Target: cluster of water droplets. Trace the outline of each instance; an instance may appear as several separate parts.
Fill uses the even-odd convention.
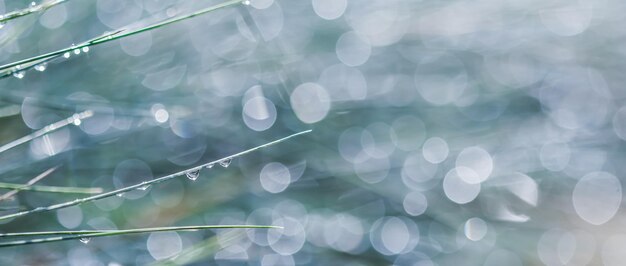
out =
[[[194,181],[200,176],[200,172],[201,168],[195,168],[185,173],[186,176],[189,180]],[[232,158],[226,158],[226,159],[219,161],[218,164],[222,167],[226,168],[229,167],[232,161]],[[206,165],[206,168],[209,169],[213,168],[216,165],[213,163]]]

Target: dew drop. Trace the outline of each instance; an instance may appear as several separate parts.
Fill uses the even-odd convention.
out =
[[[242,4],[247,6],[251,4],[251,1],[247,0],[246,0],[242,2]]]
[[[231,164],[232,160],[231,158],[226,158],[228,159],[225,159],[219,162],[219,165],[225,168],[226,168]]]
[[[81,51],[80,49],[74,49],[73,52],[74,54],[79,55]]]
[[[36,2],[34,2],[34,1],[29,4],[32,6],[36,6],[37,5]]]
[[[194,181],[199,177],[200,171],[201,170],[193,170],[186,173],[187,178],[193,181]]]
[[[205,167],[208,169],[210,169],[214,167],[214,164],[212,163],[210,164],[209,164]]]
[[[25,72],[23,71],[17,71],[19,72],[14,72],[13,75],[15,77],[19,79],[20,79],[24,78],[25,74]]]
[[[144,191],[148,189],[150,187],[149,183],[148,185],[145,185],[138,188],[138,190]]]
[[[84,244],[86,244],[90,242],[91,238],[87,237],[82,237],[78,240]]]
[[[44,63],[39,64],[35,66],[34,67],[35,70],[41,72],[45,71],[47,67],[47,63],[44,62]]]
[[[115,195],[118,197],[123,197],[123,193],[119,193]]]
[[[64,58],[69,58],[71,54],[69,52],[65,52],[63,55]]]
[[[90,48],[86,46],[82,48],[82,52],[86,53],[89,52]]]

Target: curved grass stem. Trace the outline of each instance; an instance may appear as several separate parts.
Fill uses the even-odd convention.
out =
[[[189,173],[194,173],[206,167],[211,167],[214,165],[229,161],[235,158],[287,140],[304,134],[310,133],[313,130],[308,130],[296,133],[280,139],[275,140],[259,146],[213,161],[172,174],[126,187],[92,196],[61,203],[44,207],[40,207],[33,209],[6,215],[0,216],[0,220],[4,220],[23,216],[36,213],[50,211],[64,208],[80,204],[113,196],[136,189],[141,189],[151,185],[159,183],[178,177],[187,175]]]
[[[241,0],[230,0],[189,14],[183,15],[162,21],[151,25],[136,29],[119,29],[112,32],[105,33],[102,35],[79,44],[44,54],[17,61],[0,66],[0,77],[7,77],[16,72],[23,71],[41,63],[46,62],[67,53],[69,53],[77,49],[81,49],[112,41],[158,28],[185,20],[223,8],[244,2]]]
[[[95,230],[73,231],[59,231],[37,232],[10,233],[0,234],[0,237],[25,237],[49,235],[63,235],[61,236],[11,241],[4,242],[0,242],[0,247],[5,247],[25,245],[63,241],[77,239],[88,239],[97,237],[101,237],[132,234],[171,231],[192,231],[218,229],[283,229],[279,226],[263,225],[200,225],[198,226],[186,226],[164,227],[143,228],[137,229],[113,230]]]

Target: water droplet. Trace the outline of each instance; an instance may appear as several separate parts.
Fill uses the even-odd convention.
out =
[[[74,49],[73,52],[74,54],[79,55],[81,51],[80,49]]]
[[[69,58],[71,54],[69,52],[65,52],[63,55],[64,58]]]
[[[82,51],[85,53],[89,52],[90,48],[86,46],[82,48]]]
[[[193,181],[194,181],[199,177],[200,171],[201,170],[193,170],[186,173],[187,178]]]
[[[115,195],[118,197],[123,197],[123,193],[119,193]]]
[[[149,184],[142,186],[137,189],[143,191],[144,191],[148,189],[150,186]]]
[[[205,167],[208,169],[210,169],[214,167],[214,164],[212,163],[210,164],[209,164]]]
[[[32,6],[36,6],[36,1],[35,3],[34,1],[29,4]]]
[[[25,76],[25,72],[23,71],[17,71],[19,72],[15,72],[14,71],[13,76],[19,79],[21,79]]]
[[[225,159],[219,162],[220,166],[224,167],[225,168],[226,168],[231,164],[232,160],[231,158],[226,158],[228,159]]]
[[[78,239],[80,240],[79,241],[85,244],[89,243],[91,239],[90,237],[82,237]]]
[[[246,0],[242,2],[242,4],[247,6],[251,4],[252,3],[248,0]]]
[[[45,71],[47,67],[47,63],[44,62],[44,63],[39,64],[35,66],[34,67],[35,70],[41,72]]]

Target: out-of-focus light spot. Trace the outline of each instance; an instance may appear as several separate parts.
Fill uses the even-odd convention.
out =
[[[374,222],[370,234],[370,241],[375,249],[382,254],[387,255],[393,255],[406,253],[412,250],[416,246],[419,241],[419,230],[413,221],[402,217],[383,217]]]
[[[258,131],[263,131],[268,129],[276,122],[277,114],[276,109],[273,103],[268,99],[264,97],[258,96],[252,98],[248,100],[243,107],[242,117],[246,125],[251,129]]]
[[[324,118],[328,113],[331,107],[330,98],[326,90],[318,84],[312,83],[304,83],[295,88],[290,97],[291,106],[293,109],[296,115],[301,121],[309,124],[318,122]]]
[[[364,40],[354,32],[347,32],[340,36],[336,44],[336,53],[339,60],[343,63],[348,66],[359,66],[365,63],[369,58],[371,54],[371,48],[370,43]]]
[[[324,19],[329,20],[333,20],[338,18],[342,16],[346,10],[347,4],[347,0],[312,0],[313,9],[318,16]]]
[[[426,101],[434,105],[443,105],[452,103],[458,99],[463,93],[467,85],[468,79],[467,71],[462,61],[452,54],[443,53],[439,54],[434,54],[426,56],[419,64],[415,73],[415,81],[418,91]]]
[[[320,85],[327,89],[328,92],[333,101],[354,101],[367,99],[367,82],[363,74],[359,69],[341,64],[335,64],[324,69],[320,76],[318,81]]]
[[[277,254],[268,254],[263,256],[261,260],[261,266],[291,266],[295,265],[295,262],[292,256],[285,256]]]
[[[240,262],[248,260],[249,258],[248,254],[245,248],[241,246],[237,245],[232,245],[226,247],[215,253],[214,257],[216,261],[226,261],[232,263]]]
[[[427,182],[434,178],[437,172],[438,172],[439,166],[426,161],[419,153],[414,153],[407,156],[402,166],[401,176],[404,184],[413,189],[419,189],[419,184],[422,183]]]
[[[428,207],[428,203],[427,199],[423,194],[419,192],[414,191],[408,193],[404,198],[403,205],[405,212],[412,216],[418,216],[424,213]]]
[[[546,28],[558,35],[565,36],[571,36],[579,34],[586,30],[590,25],[593,15],[593,6],[591,1],[573,1],[568,3],[570,6],[553,9],[542,10],[540,13],[541,21]]]
[[[411,151],[419,149],[423,142],[426,136],[426,126],[423,121],[419,118],[411,115],[407,115],[398,118],[393,121],[392,126],[394,133],[392,136],[392,138],[398,149],[406,151]]]
[[[265,9],[271,6],[274,2],[274,0],[250,0],[250,5],[255,8],[258,9]]]
[[[367,126],[361,135],[361,143],[363,147],[365,152],[370,156],[376,158],[384,158],[388,157],[392,154],[395,149],[395,145],[392,141],[395,137],[395,133],[392,128],[388,125],[382,122],[376,122]]]
[[[601,255],[602,261],[606,266],[618,266],[623,265],[626,260],[626,252],[624,252],[624,248],[626,245],[626,235],[622,234],[616,234],[618,235],[613,235],[608,238],[604,243],[602,247]]]
[[[480,147],[474,146],[475,147],[464,148],[459,154],[456,160],[457,171],[460,177],[466,182],[472,184],[480,183],[487,180],[493,170],[493,160],[491,156],[487,151]],[[466,172],[465,169],[469,169],[473,171]]]
[[[622,189],[620,181],[612,174],[605,172],[594,172],[586,175],[577,182],[572,195],[572,199],[575,211],[582,219],[591,224],[598,225],[604,224],[614,217],[620,207],[622,199]]]
[[[66,228],[71,229],[78,227],[82,222],[83,218],[83,213],[80,207],[76,206],[66,208],[57,210],[57,219],[61,225],[62,225]]]
[[[291,181],[291,177],[289,169],[282,164],[277,162],[273,162],[265,165],[260,173],[260,182],[263,188],[267,191],[271,193],[279,193],[285,190],[289,185]]]
[[[40,24],[45,27],[49,29],[55,29],[60,27],[66,22],[67,18],[67,11],[65,5],[57,5],[49,9],[44,12],[39,19]]]
[[[459,172],[463,172],[465,176],[472,177],[472,179],[479,177],[473,170],[465,167],[458,167],[449,171],[444,178],[443,182],[443,186],[444,192],[449,199],[454,202],[459,204],[463,204],[468,203],[472,201],[477,197],[480,192],[481,188],[481,183],[468,183],[461,177]]]
[[[575,235],[567,231],[560,229],[552,229],[545,232],[541,237],[537,245],[537,250],[540,260],[547,265],[568,265],[572,263],[572,259],[575,254],[577,243]]]
[[[487,233],[488,229],[487,223],[483,220],[479,218],[475,217],[468,220],[467,220],[464,226],[464,233],[467,238],[468,239],[474,241],[479,241],[483,239]]]
[[[443,138],[434,137],[427,140],[424,144],[422,148],[422,153],[424,157],[427,161],[431,163],[436,164],[443,162],[447,157],[449,153],[449,148],[447,143]]]
[[[358,249],[363,239],[364,230],[361,221],[356,217],[346,213],[341,213],[335,215],[324,223],[324,239],[327,245],[337,250],[344,252],[352,253]]]
[[[622,106],[613,116],[612,123],[614,132],[615,132],[617,136],[623,140],[626,140],[626,106]]]
[[[362,144],[361,143],[362,129],[357,127],[353,127],[347,129],[343,131],[339,138],[338,143],[338,149],[341,156],[347,161],[354,163],[361,162],[367,159],[368,157],[363,150]]]
[[[137,56],[141,56],[147,53],[151,49],[153,40],[151,32],[145,32],[145,34],[134,35],[123,38],[118,41],[122,49],[126,54],[137,57]]]
[[[290,217],[284,217],[276,220],[273,225],[282,226],[284,229],[268,229],[268,241],[272,249],[279,254],[284,255],[292,255],[299,251],[303,246],[306,239],[304,228],[298,220]]]
[[[374,158],[370,157],[363,161],[354,164],[354,168],[355,172],[362,181],[372,184],[380,182],[386,178],[389,172],[390,168],[390,163],[388,158]]]
[[[159,260],[167,258],[174,256],[178,254],[182,251],[182,242],[180,237],[177,232],[154,232],[149,235],[147,242],[147,248],[150,254],[155,260]]]

